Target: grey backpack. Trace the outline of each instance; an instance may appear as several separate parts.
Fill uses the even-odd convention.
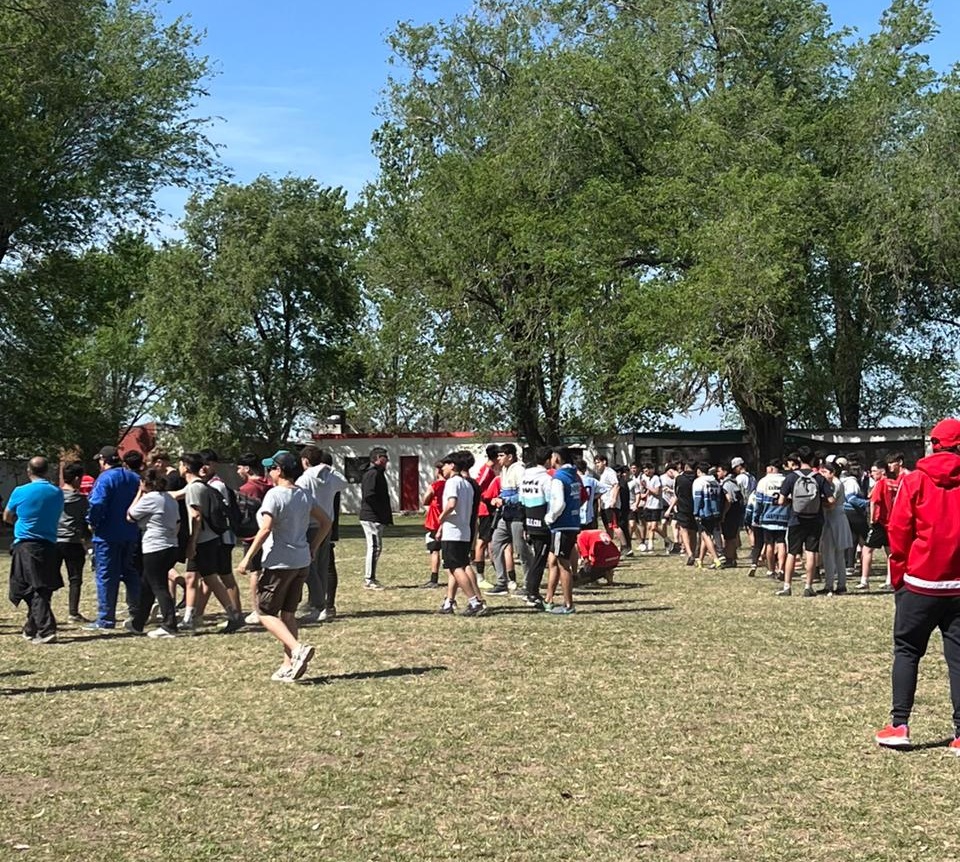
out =
[[[799,473],[791,495],[793,512],[801,516],[811,516],[820,513],[821,499],[819,486],[813,474],[808,475]]]

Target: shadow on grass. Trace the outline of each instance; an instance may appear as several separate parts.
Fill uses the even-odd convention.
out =
[[[422,609],[376,609],[372,610],[366,610],[352,611],[341,616],[338,613],[337,620],[344,619],[377,618],[382,617],[409,616],[432,616],[436,615],[436,610]],[[324,624],[318,623],[305,625],[308,627]]]
[[[0,688],[0,695],[7,696],[31,694],[48,694],[64,692],[81,692],[105,689],[112,689],[141,686],[164,683],[174,681],[171,677],[164,676],[150,679],[107,682],[84,682],[50,686],[42,686],[23,688]]]
[[[334,675],[311,677],[299,680],[301,685],[321,685],[341,681],[352,681],[423,675],[437,671],[445,671],[449,669],[445,666],[422,666],[418,667],[398,667],[374,671],[364,671]]]
[[[580,602],[575,604],[577,611],[574,617],[579,615],[614,614],[628,614],[663,611],[673,611],[673,606],[638,607],[628,608],[615,608],[591,609],[594,603]],[[540,611],[536,611],[524,605],[512,606],[488,605],[489,610],[484,618],[503,615],[522,614],[547,617],[556,616],[560,617],[564,615]]]
[[[953,737],[948,737],[943,739],[922,743],[912,745],[908,747],[893,749],[902,753],[920,751],[938,748],[946,748],[953,741]]]
[[[0,672],[0,678],[17,677],[32,675],[35,671],[14,669],[6,671]]]

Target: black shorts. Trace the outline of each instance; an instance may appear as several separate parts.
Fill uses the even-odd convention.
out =
[[[792,555],[800,555],[803,551],[814,552],[819,551],[820,541],[823,525],[819,519],[815,518],[800,519],[797,524],[788,526],[787,539],[788,552]]]
[[[441,551],[441,542],[435,538],[435,534],[431,532],[427,532],[425,535],[425,545],[426,551],[430,553]]]
[[[855,542],[859,544],[864,543],[869,527],[868,528],[866,513],[862,511],[854,510],[846,510],[845,514]]]
[[[696,525],[694,517],[691,513],[683,512],[685,511],[675,510],[674,519],[678,527],[689,529],[693,529]]]
[[[233,573],[233,551],[235,546],[229,545],[221,544],[218,554],[218,563],[217,574],[224,576],[231,576]]]
[[[581,522],[581,530],[596,530],[598,525],[598,520],[595,512],[593,518],[589,521],[585,522]]]
[[[195,573],[202,577],[210,577],[218,574],[220,562],[220,550],[222,546],[221,539],[218,538],[197,544],[194,558],[187,561],[187,572]]]
[[[887,547],[889,544],[886,527],[884,524],[876,522],[870,525],[864,544],[869,548],[876,549]]]
[[[786,530],[777,530],[754,526],[754,539],[755,543],[767,545],[786,544]]]
[[[662,518],[663,510],[659,508],[655,509],[650,509],[648,508],[643,510],[643,516],[642,520],[647,523],[658,523]]]
[[[713,516],[711,517],[703,518],[699,519],[698,524],[699,530],[704,533],[710,534],[712,535],[716,530],[719,523],[719,516]]]
[[[612,508],[602,508],[600,511],[601,518],[605,528],[610,529],[616,529],[619,525],[619,510]]]
[[[491,542],[493,533],[495,515],[484,515],[478,517],[477,526],[477,535],[479,539],[487,543]]]
[[[557,531],[551,532],[550,549],[555,556],[566,560],[570,560],[575,546],[576,548],[578,532],[571,530]]]
[[[725,540],[730,540],[734,538],[738,535],[742,525],[742,512],[738,512],[730,511],[727,516],[721,522],[721,534]]]
[[[279,616],[281,612],[295,613],[301,601],[303,587],[309,568],[305,567],[297,569],[268,569],[261,571],[257,581],[257,608],[259,613],[268,616]]]
[[[471,543],[468,541],[441,541],[441,552],[443,567],[447,570],[464,569],[471,563]]]

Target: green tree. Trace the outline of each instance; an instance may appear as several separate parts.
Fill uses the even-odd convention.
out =
[[[16,270],[0,273],[0,292],[12,300],[0,341],[4,362],[0,374],[0,442],[7,452],[52,451],[63,445],[76,445],[88,454],[101,445],[118,441],[127,429],[147,415],[156,403],[158,391],[147,375],[142,333],[141,298],[155,250],[140,235],[120,234],[104,249],[93,249],[78,255],[55,252]]]
[[[154,192],[163,185],[186,186],[210,174],[216,152],[203,133],[208,121],[191,115],[204,90],[203,83],[208,73],[206,59],[196,53],[200,38],[181,19],[167,25],[160,22],[151,3],[134,0],[0,0],[0,185],[0,262],[13,249],[21,254],[84,242],[108,221],[123,224],[156,216]]]
[[[183,241],[170,244],[156,259],[145,304],[152,375],[163,388],[165,409],[184,423],[184,438],[229,444],[254,439],[275,445],[287,442],[293,431],[336,404],[358,385],[360,362],[350,348],[361,308],[354,262],[360,233],[341,189],[321,187],[313,179],[261,177],[248,185],[222,184],[206,199],[195,195],[187,205]]]

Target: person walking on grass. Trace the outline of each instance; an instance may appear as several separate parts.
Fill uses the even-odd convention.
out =
[[[462,616],[481,616],[486,614],[487,608],[477,588],[475,578],[468,572],[475,536],[475,523],[477,510],[475,489],[464,475],[469,469],[469,462],[464,456],[469,453],[456,452],[446,455],[442,460],[442,472],[445,482],[442,492],[443,505],[439,517],[442,563],[448,574],[447,594],[439,612],[443,614],[454,614],[456,605],[455,598],[458,591],[463,592],[468,601],[467,607],[462,611]]]
[[[382,590],[383,587],[376,577],[378,560],[381,554],[385,527],[393,523],[391,503],[385,473],[388,457],[387,450],[381,447],[374,447],[370,453],[370,462],[361,479],[361,505],[359,514],[360,524],[366,540],[366,549],[364,573],[364,588],[372,590]]]
[[[264,462],[275,485],[265,495],[257,515],[260,527],[237,569],[238,575],[246,575],[249,567],[262,548],[262,566],[257,585],[257,607],[260,624],[284,646],[284,661],[270,678],[275,681],[292,684],[303,675],[314,653],[314,648],[297,640],[299,632],[296,614],[311,561],[321,544],[330,532],[332,521],[306,492],[295,484],[302,472],[301,461],[291,453],[281,452]],[[307,532],[312,520],[318,525],[312,536],[312,545],[307,542]]]
[[[175,604],[168,587],[168,573],[174,567],[178,553],[179,506],[176,500],[166,492],[167,483],[166,472],[162,467],[150,467],[145,472],[138,493],[127,512],[127,519],[138,526],[142,533],[141,546],[142,581],[138,605],[133,615],[124,622],[124,629],[141,636],[155,601],[159,605],[162,625],[146,634],[153,639],[176,637],[178,630]]]
[[[14,488],[3,514],[3,521],[14,526],[14,542],[11,550],[12,558],[10,573],[9,598],[16,607],[22,600],[28,608],[28,615],[22,630],[23,637],[36,645],[49,644],[57,639],[57,623],[51,609],[52,593],[64,586],[59,570],[59,557],[56,546],[58,524],[64,507],[64,493],[48,480],[49,464],[46,458],[38,456],[30,460],[27,467],[28,483]]]
[[[890,550],[890,570],[895,593],[895,612],[893,630],[892,701],[890,723],[875,734],[875,740],[881,747],[910,747],[909,721],[916,692],[919,662],[926,651],[930,636],[936,628],[941,632],[952,700],[953,738],[948,747],[951,752],[960,755],[960,420],[949,418],[938,423],[930,433],[933,454],[918,461],[914,471],[904,476],[892,508],[887,527]]]

